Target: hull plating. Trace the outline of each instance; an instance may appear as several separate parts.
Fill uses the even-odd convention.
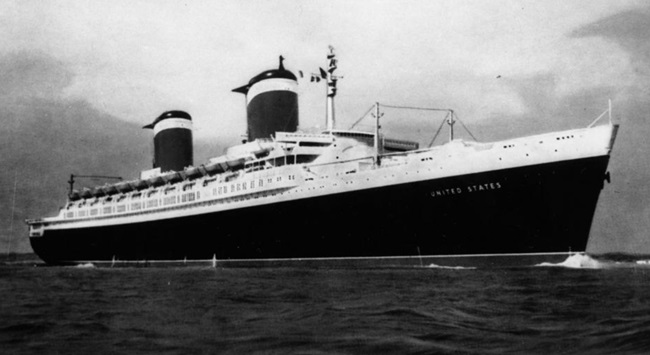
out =
[[[255,265],[264,260],[338,260],[344,263],[414,265],[432,263],[443,264],[472,256],[486,259],[488,264],[494,264],[491,255],[529,256],[554,255],[553,260],[564,259],[567,253],[585,250],[593,217],[609,156],[592,158],[510,169],[355,191],[201,215],[139,223],[82,229],[46,230],[43,236],[30,238],[34,250],[47,263],[72,263],[86,261],[98,261],[217,260],[226,264],[238,265],[245,261]]]

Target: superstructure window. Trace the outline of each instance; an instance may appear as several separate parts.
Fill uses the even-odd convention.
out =
[[[183,194],[181,197],[181,202],[189,202],[194,201],[196,197],[195,194],[196,193],[186,193],[188,194]]]
[[[314,142],[308,141],[301,141],[300,143],[299,141],[299,146],[310,147],[326,147],[330,145],[331,143]]]

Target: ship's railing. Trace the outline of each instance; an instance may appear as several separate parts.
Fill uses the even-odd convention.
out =
[[[109,219],[130,217],[142,215],[148,215],[178,210],[185,210],[200,207],[204,207],[216,205],[227,205],[234,202],[262,198],[276,195],[281,192],[292,188],[291,186],[280,186],[276,188],[260,191],[243,194],[214,198],[197,202],[185,203],[178,203],[172,206],[147,209],[143,209],[136,212],[132,211],[86,217],[82,217],[70,218],[47,222],[49,223],[68,223],[72,222],[105,220]],[[30,220],[29,224],[36,224],[45,222],[41,219],[36,220]]]
[[[175,192],[169,195],[160,195],[160,190],[153,200],[149,199],[150,194],[147,194],[147,190],[141,191],[124,196],[123,200],[129,200],[121,205],[116,201],[109,203],[114,209],[109,212],[102,212],[100,206],[94,210],[98,211],[93,214],[89,206],[81,207],[66,212],[74,214],[71,216],[61,215],[64,221],[68,222],[80,220],[86,221],[90,220],[128,216],[134,214],[142,214],[159,212],[170,208],[195,206],[191,203],[194,199],[209,200],[227,200],[234,197],[245,196],[261,192],[270,191],[293,186],[287,186],[295,184],[295,178],[291,179],[293,175],[289,174],[289,183],[279,180],[283,177],[263,173],[249,181],[243,181],[242,192],[239,188],[239,183],[235,184],[235,180],[221,179],[219,183],[225,183],[230,182],[230,185],[225,184],[218,189],[224,188],[223,195],[218,196],[208,192],[217,188],[209,184],[198,184],[203,187],[197,187],[198,191],[189,193],[184,190]],[[253,191],[246,191],[246,183],[250,181],[252,190],[254,182],[259,179],[259,187]],[[148,204],[153,201],[161,200],[164,198],[174,198],[174,202],[168,203],[164,201],[151,206]],[[274,177],[273,181],[269,181],[263,184],[267,184],[280,185],[262,187],[262,180],[270,177]],[[237,185],[237,193],[227,193],[229,187],[233,188]],[[181,198],[196,193],[196,197],[188,198],[187,202]],[[133,206],[134,203],[139,205],[134,211]],[[115,210],[121,206],[126,209],[120,210]],[[231,176],[237,176],[240,172],[236,172]],[[131,201],[133,196],[138,195],[135,200]],[[216,178],[212,178],[211,182],[215,182]],[[200,193],[203,197],[198,197]],[[78,214],[83,212],[83,216]],[[172,189],[176,189],[175,185]]]
[[[367,160],[373,161],[374,157],[375,156],[366,156],[368,157],[363,157],[345,160],[340,160],[332,162],[322,163],[313,163],[305,164],[305,167],[312,168],[310,167],[326,166],[335,165],[339,165],[343,163],[347,163],[351,162]]]

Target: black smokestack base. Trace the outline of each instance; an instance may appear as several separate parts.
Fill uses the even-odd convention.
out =
[[[152,123],[143,127],[144,128],[154,129],[154,168],[160,168],[162,172],[171,171],[178,171],[182,170],[186,167],[193,165],[193,147],[192,124],[191,117],[187,112],[174,110],[165,112],[162,114]]]

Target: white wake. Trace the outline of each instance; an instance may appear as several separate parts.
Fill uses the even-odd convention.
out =
[[[78,268],[94,268],[95,266],[94,264],[90,263],[85,263],[83,264],[79,264],[75,266]]]
[[[609,267],[609,263],[605,262],[601,262],[589,256],[584,253],[577,253],[569,256],[564,262],[557,263],[553,263],[543,262],[534,266],[549,267],[560,267],[580,269],[601,269]]]
[[[426,268],[443,269],[463,270],[467,270],[476,269],[476,267],[472,267],[454,266],[443,266],[435,264],[434,265],[433,263],[425,267],[428,267]]]

